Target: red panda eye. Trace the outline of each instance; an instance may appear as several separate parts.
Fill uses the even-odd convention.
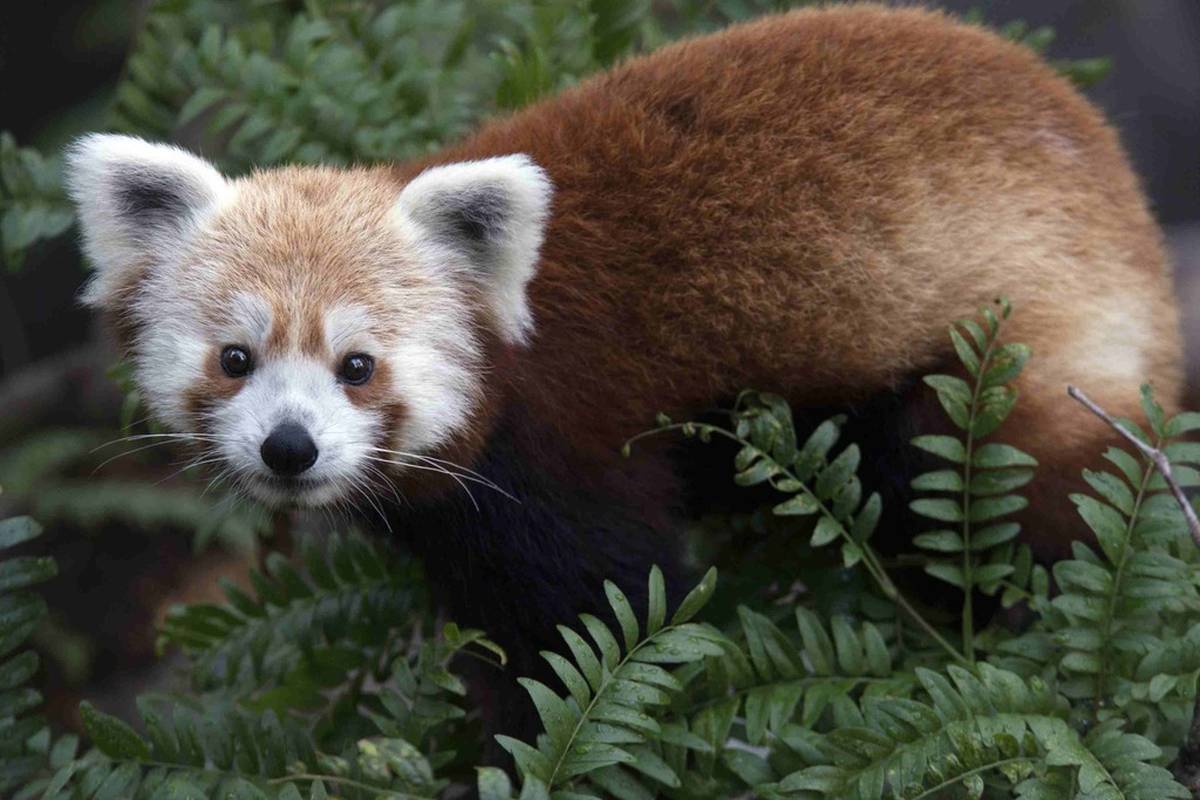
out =
[[[249,352],[240,346],[232,345],[224,348],[220,356],[220,361],[223,371],[230,377],[238,378],[247,375],[251,370],[252,364]]]
[[[366,383],[373,374],[374,366],[374,359],[369,355],[358,353],[347,355],[343,360],[338,373],[339,378],[342,382],[353,385],[360,385]]]

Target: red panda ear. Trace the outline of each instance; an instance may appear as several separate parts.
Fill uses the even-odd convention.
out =
[[[229,192],[229,184],[209,162],[173,146],[150,143],[135,137],[94,133],[77,140],[66,152],[66,183],[77,208],[85,251],[95,270],[83,294],[84,302],[92,306],[109,307],[141,270],[169,264],[180,248]]]
[[[552,195],[552,186],[546,173],[523,154],[432,167],[421,173],[402,190],[396,209],[417,240],[414,244],[434,258],[442,258],[466,264],[472,276],[483,286],[496,319],[507,339],[522,343],[532,330],[533,323],[526,296],[526,286],[535,273]]]

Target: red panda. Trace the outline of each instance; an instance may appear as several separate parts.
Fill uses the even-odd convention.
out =
[[[97,267],[83,298],[111,316],[154,416],[196,440],[246,492],[270,504],[375,506],[414,548],[456,620],[486,629],[513,654],[513,675],[531,671],[537,650],[557,645],[553,625],[601,603],[600,580],[612,577],[635,597],[652,561],[677,573],[681,479],[665,449],[622,459],[620,445],[663,411],[682,418],[711,408],[746,386],[777,391],[799,409],[855,404],[903,390],[913,378],[951,363],[945,323],[1002,294],[1017,306],[1008,335],[1034,349],[1006,435],[1042,463],[1034,504],[1044,514],[1026,532],[1035,543],[1062,543],[1081,530],[1068,516],[1043,516],[1109,433],[1064,397],[1066,383],[1078,381],[1115,413],[1133,414],[1138,383],[1149,378],[1168,401],[1181,390],[1178,322],[1158,231],[1112,128],[1067,82],[1025,48],[937,13],[852,5],[772,16],[662,48],[486,126],[470,138],[419,162],[346,169],[290,166],[232,179],[185,151],[124,136],[89,135],[69,153],[69,185],[79,210],[86,252]],[[523,703],[509,691],[496,711],[512,725]]]

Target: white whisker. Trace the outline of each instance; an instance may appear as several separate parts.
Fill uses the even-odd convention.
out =
[[[222,456],[209,454],[203,456],[185,464],[181,467],[155,483],[155,486],[159,485],[174,478],[190,469],[220,462],[224,460]]]
[[[350,476],[349,480],[354,491],[358,492],[371,506],[380,518],[387,530],[389,534],[393,533],[389,520],[381,507],[376,501],[369,489],[369,487],[362,479]]]
[[[515,497],[494,482],[476,472],[459,467],[463,472],[454,472],[447,467],[435,462],[431,459],[415,454],[405,454],[413,457],[422,459],[426,461],[427,465],[420,465],[405,461],[399,461],[370,456],[368,458],[379,462],[440,472],[449,475],[456,475],[461,478],[493,490],[509,499],[519,503],[519,499]],[[396,454],[400,451],[385,451]],[[454,462],[444,462],[450,464]]]
[[[427,455],[378,447],[371,447],[374,451],[406,458],[415,458],[433,465],[441,465],[454,468],[460,474],[472,476],[496,489],[501,488],[482,474],[455,462]]]
[[[394,483],[381,469],[370,463],[365,465],[365,469],[378,485],[385,487],[389,490],[397,506],[404,504],[400,494]]]
[[[134,448],[118,453],[108,458],[95,467],[92,471],[93,476],[106,466],[111,463],[123,457],[131,455],[166,444],[170,444],[172,442],[157,442]]]
[[[419,470],[430,471],[446,475],[456,482],[469,497],[476,511],[480,511],[480,507],[464,481],[470,481],[492,489],[511,499],[516,500],[494,484],[490,485],[471,476],[456,474],[443,467],[423,465],[368,456],[370,460]]]
[[[151,439],[164,440],[164,444],[170,441],[219,441],[218,437],[205,434],[191,433],[157,433],[153,434],[140,434],[121,437],[111,440],[94,448],[89,452],[93,453],[115,444]]]

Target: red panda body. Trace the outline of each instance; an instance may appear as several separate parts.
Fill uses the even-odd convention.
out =
[[[1150,379],[1169,403],[1177,398],[1181,380],[1181,351],[1171,281],[1155,224],[1111,127],[1070,85],[1026,49],[932,13],[849,7],[773,17],[665,48],[487,128],[437,162],[525,151],[550,174],[556,193],[539,267],[528,291],[538,327],[528,350],[504,363],[496,405],[517,406],[558,431],[577,458],[615,466],[619,442],[650,425],[656,411],[691,415],[746,387],[771,388],[800,406],[855,402],[952,361],[945,325],[1003,294],[1018,308],[1006,337],[1030,344],[1035,354],[1020,385],[1023,397],[1008,431],[1046,464],[1077,462],[1076,451],[1091,452],[1105,428],[1063,397],[1069,381],[1088,388],[1115,411],[1134,413],[1138,383]]]
[[[420,163],[347,171],[294,168],[258,174],[227,187],[208,175],[179,192],[133,187],[154,224],[199,193],[213,209],[180,251],[187,262],[228,264],[189,283],[203,307],[242,308],[247,289],[262,299],[263,363],[287,351],[335,363],[341,351],[322,337],[322,310],[355,286],[359,302],[336,319],[382,315],[376,341],[422,324],[425,282],[406,279],[403,303],[371,290],[393,280],[386,264],[409,258],[382,233],[386,202],[441,166],[523,153],[545,172],[554,194],[528,275],[498,301],[461,290],[478,344],[459,383],[472,379],[468,419],[421,453],[467,467],[505,492],[475,491],[476,508],[425,471],[398,473],[393,482],[416,506],[395,505],[387,515],[420,554],[456,620],[485,628],[514,654],[513,674],[535,669],[537,649],[559,646],[553,625],[601,605],[600,580],[610,576],[635,595],[652,562],[675,564],[682,486],[665,448],[619,455],[623,441],[652,425],[657,411],[683,418],[706,412],[748,387],[778,392],[798,409],[852,405],[909,387],[923,373],[951,368],[947,323],[1004,294],[1017,308],[1006,336],[1034,348],[1005,438],[1036,455],[1043,469],[1031,492],[1036,508],[1062,507],[1066,481],[1101,450],[1105,429],[1065,399],[1066,383],[1079,382],[1116,414],[1132,414],[1138,383],[1150,379],[1168,403],[1180,392],[1181,354],[1171,285],[1157,230],[1112,129],[1072,87],[1026,49],[938,14],[865,6],[795,12],[666,47],[485,127],[470,139]],[[405,225],[442,230],[440,242],[464,236],[463,253],[487,250],[490,226],[522,202],[499,174],[464,212],[444,197],[409,204]],[[409,350],[404,363],[379,357],[375,384],[341,380],[345,414],[363,414],[383,443],[421,404],[393,388],[429,361]],[[162,398],[177,424],[209,431],[222,407],[243,392],[237,358],[213,335],[205,369],[187,380],[187,402]],[[91,289],[91,300],[125,318],[126,345],[136,354],[158,322],[134,300],[152,278],[131,267]],[[1028,537],[1051,552],[1082,530],[1064,513],[1027,528]],[[116,259],[99,233],[89,233],[86,177],[76,180],[94,260]],[[509,690],[499,700],[502,726],[529,709]],[[290,470],[298,447],[286,441],[270,453]]]
[[[495,629],[506,604],[563,614],[579,597],[542,581],[571,585],[616,576],[636,590],[650,557],[668,559],[680,488],[662,450],[619,456],[620,443],[649,426],[659,410],[683,420],[718,406],[746,386],[780,392],[798,409],[852,404],[906,388],[921,374],[955,369],[946,325],[1004,294],[1017,308],[1005,335],[1034,349],[1004,438],[1037,456],[1042,477],[1028,491],[1038,515],[1027,522],[1026,535],[1043,554],[1057,554],[1084,531],[1065,498],[1082,466],[1097,459],[1110,432],[1065,397],[1068,382],[1086,387],[1115,412],[1135,416],[1138,383],[1150,379],[1168,404],[1180,392],[1181,356],[1171,283],[1154,222],[1113,132],[1071,86],[1026,49],[935,14],[864,7],[793,13],[665,48],[501,121],[435,160],[464,160],[521,150],[548,171],[556,194],[537,273],[528,288],[537,328],[527,351],[497,357],[493,410],[509,427],[510,461],[538,471],[531,483],[573,530],[564,555],[535,533],[518,545],[475,542],[489,566],[462,580],[463,613]],[[462,566],[452,555],[464,542],[439,540],[427,560],[441,581]]]

